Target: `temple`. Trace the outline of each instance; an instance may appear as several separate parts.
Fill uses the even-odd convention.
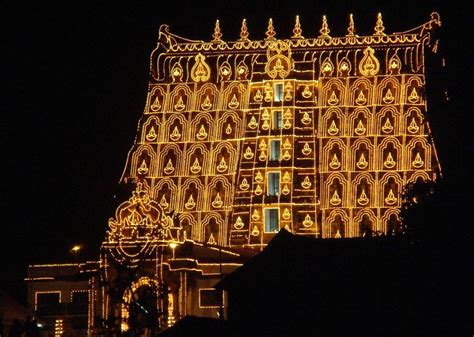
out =
[[[312,36],[303,33],[298,16],[290,38],[279,38],[270,18],[264,39],[254,39],[243,20],[239,39],[225,42],[217,20],[211,41],[190,40],[171,33],[167,25],[160,26],[157,46],[150,56],[150,78],[144,111],[138,123],[136,137],[127,158],[121,181],[135,190],[128,200],[124,200],[110,220],[98,263],[88,282],[89,304],[88,332],[100,334],[100,329],[115,326],[124,331],[143,323],[144,312],[152,313],[162,330],[186,315],[214,317],[225,314],[226,297],[214,289],[215,284],[264,248],[282,228],[296,235],[327,239],[400,234],[404,230],[399,218],[402,190],[409,182],[435,180],[441,173],[428,121],[428,108],[425,90],[425,51],[436,49],[430,33],[441,24],[438,13],[433,13],[428,22],[408,31],[389,34],[385,30],[381,14],[376,18],[374,33],[359,36],[351,14],[346,36],[333,37],[325,15],[318,35]]]

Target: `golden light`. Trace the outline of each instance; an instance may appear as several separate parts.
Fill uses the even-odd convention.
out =
[[[170,242],[169,245],[170,248],[174,250],[177,246],[177,243],[175,242]]]
[[[71,250],[73,253],[76,253],[81,250],[81,246],[80,245],[76,245],[72,247]]]

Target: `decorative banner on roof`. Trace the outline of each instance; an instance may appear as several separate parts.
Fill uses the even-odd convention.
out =
[[[191,75],[192,79],[196,82],[200,82],[200,81],[204,82],[210,79],[210,68],[206,62],[205,61],[205,56],[200,53],[198,53],[195,57],[195,61],[196,61],[191,70]]]
[[[154,248],[152,243],[173,240],[177,238],[179,229],[174,227],[173,220],[170,216],[165,215],[159,203],[151,198],[147,190],[142,188],[142,183],[138,183],[135,191],[133,191],[130,199],[124,202],[117,207],[115,217],[109,219],[109,229],[107,232],[107,241],[110,243],[119,243],[115,247],[118,254],[117,258],[121,260],[126,259],[130,261],[134,261],[142,257]]]
[[[289,74],[293,67],[293,61],[291,58],[291,53],[290,44],[280,40],[270,41],[268,45],[267,54],[267,63],[265,67],[266,73],[272,78],[286,78]]]
[[[378,60],[374,55],[374,50],[370,47],[368,47],[363,51],[364,55],[359,65],[359,70],[362,75],[367,76],[373,76],[377,74],[380,68],[380,64]]]

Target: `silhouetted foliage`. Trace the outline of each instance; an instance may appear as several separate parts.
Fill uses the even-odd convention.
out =
[[[442,182],[438,182],[418,180],[415,182],[411,183],[406,186],[402,195],[402,204],[400,216],[403,228],[403,232],[409,236],[411,240],[418,242],[432,239],[438,237],[441,225],[438,222],[440,218],[436,216],[442,205],[440,205],[439,187]]]

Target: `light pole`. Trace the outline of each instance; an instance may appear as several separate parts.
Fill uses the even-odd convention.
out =
[[[74,262],[77,263],[77,255],[82,248],[80,245],[74,245],[70,250],[71,254],[72,253],[74,257]]]
[[[172,259],[175,259],[175,250],[178,244],[175,242],[171,242],[170,241],[169,246],[172,250]]]

